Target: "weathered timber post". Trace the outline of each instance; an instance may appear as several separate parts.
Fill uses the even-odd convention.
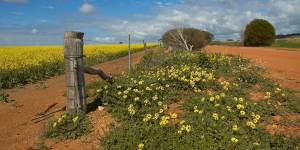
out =
[[[129,69],[129,73],[131,69],[131,38],[129,33],[128,38],[128,47],[129,55],[128,53],[129,57],[128,55]]]
[[[64,37],[64,57],[66,72],[67,95],[67,99],[66,108],[68,112],[76,111],[77,112],[81,111],[84,112],[87,110],[85,96],[85,88],[84,73],[83,58],[83,44],[84,46],[83,39],[84,33],[80,32],[65,32]]]
[[[143,39],[143,44],[145,52],[147,48],[147,44]]]
[[[160,49],[162,46],[162,40],[160,39],[158,40],[159,44]]]

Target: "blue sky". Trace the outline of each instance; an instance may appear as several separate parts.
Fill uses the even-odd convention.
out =
[[[157,41],[166,30],[180,26],[193,27],[212,32],[217,40],[232,39],[238,39],[241,32],[247,23],[255,18],[263,18],[269,20],[276,28],[278,34],[283,34],[300,32],[300,11],[297,10],[300,8],[300,0],[251,0],[247,1],[243,0],[0,0],[0,45],[36,45],[63,44],[63,32],[72,30],[85,32],[85,43],[114,43],[122,41],[126,41],[128,33],[132,34],[133,40],[138,42],[144,39],[147,41]]]

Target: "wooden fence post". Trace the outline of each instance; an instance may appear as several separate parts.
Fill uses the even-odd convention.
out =
[[[127,55],[129,55],[128,57],[129,61],[128,59],[129,65],[129,73],[131,69],[131,38],[129,33],[128,38],[128,48],[129,54]]]
[[[143,39],[143,44],[145,52],[147,48],[147,44]]]
[[[68,112],[76,111],[77,112],[81,111],[82,112],[86,112],[87,108],[86,106],[85,93],[84,68],[83,63],[83,44],[84,46],[83,39],[84,33],[80,32],[65,32],[64,37],[64,57],[66,73],[67,95],[67,99],[66,108]]]

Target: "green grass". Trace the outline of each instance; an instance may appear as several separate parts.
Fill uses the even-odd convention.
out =
[[[213,42],[209,44],[212,45],[219,45],[234,46],[242,46],[242,43],[239,41],[225,41],[221,42],[219,41],[217,42]]]
[[[4,102],[5,103],[9,102],[8,97],[9,99],[9,94],[8,94],[3,90],[0,89],[0,102]]]
[[[294,138],[279,134],[271,135],[265,131],[264,126],[270,119],[273,115],[279,115],[286,111],[299,114],[300,110],[298,98],[291,92],[287,89],[281,87],[269,79],[262,76],[264,70],[250,63],[250,61],[237,56],[197,52],[193,52],[174,51],[171,53],[157,52],[148,54],[140,65],[129,74],[117,77],[113,85],[106,84],[102,85],[95,100],[100,104],[106,103],[109,110],[119,122],[121,125],[113,127],[111,132],[101,139],[102,146],[106,149],[222,149],[300,149],[299,137]],[[254,91],[264,93],[265,97],[261,100],[255,102],[250,99],[249,91]],[[180,103],[176,111],[170,107],[175,103]],[[300,125],[298,122],[294,122],[295,125]],[[260,88],[255,88],[257,84]]]
[[[46,124],[43,135],[47,138],[51,138],[70,139],[75,139],[81,136],[88,134],[90,131],[91,127],[90,123],[88,119],[84,114],[80,113],[65,113],[67,114],[63,114],[60,118],[53,120],[51,120]]]
[[[293,37],[295,38],[291,38],[277,39],[272,45],[272,47],[276,47],[289,48],[300,48],[300,37]]]
[[[272,47],[289,48],[300,48],[300,37],[294,37],[290,38],[286,38],[280,39],[276,39],[272,45],[270,46]],[[242,43],[239,41],[224,41],[222,42],[213,42],[209,44],[212,45],[218,45],[235,46],[242,46]]]

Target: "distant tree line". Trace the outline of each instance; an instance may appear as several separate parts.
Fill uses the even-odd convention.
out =
[[[300,33],[293,33],[291,34],[280,34],[276,36],[277,39],[286,38],[292,37],[295,36],[300,36]]]

